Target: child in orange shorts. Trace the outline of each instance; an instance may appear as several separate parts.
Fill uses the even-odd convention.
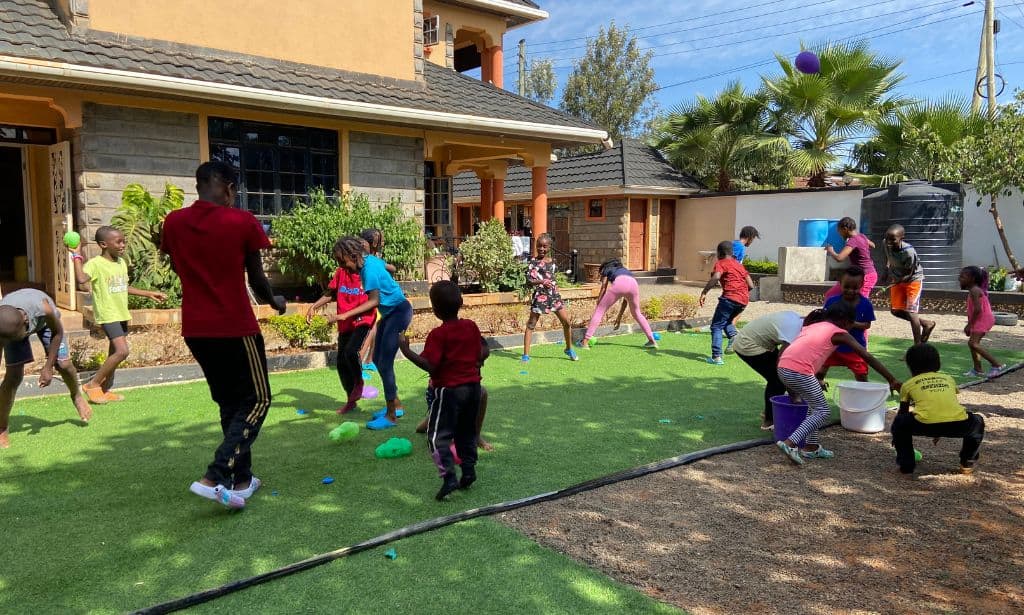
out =
[[[896,317],[910,322],[915,345],[927,342],[936,325],[934,321],[919,319],[920,302],[925,276],[917,254],[913,246],[904,241],[905,228],[895,223],[886,232],[884,246],[887,264],[887,273],[890,290],[891,313]]]

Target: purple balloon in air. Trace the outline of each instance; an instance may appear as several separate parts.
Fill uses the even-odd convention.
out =
[[[818,57],[814,52],[807,50],[802,51],[796,56],[795,63],[796,68],[801,72],[807,74],[817,74],[820,70],[820,62]]]

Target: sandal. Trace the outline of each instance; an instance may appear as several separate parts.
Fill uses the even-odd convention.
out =
[[[776,445],[789,459],[791,461],[797,465],[803,465],[804,461],[797,447],[791,447],[783,441],[777,441]]]
[[[819,445],[818,449],[810,451],[801,450],[800,454],[805,459],[831,459],[835,457],[835,453]]]

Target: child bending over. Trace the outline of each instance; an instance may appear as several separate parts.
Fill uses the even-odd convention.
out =
[[[940,373],[941,364],[939,352],[934,346],[925,343],[913,346],[906,352],[906,362],[913,376],[902,385],[900,409],[891,426],[892,442],[897,451],[897,463],[902,474],[913,474],[916,464],[912,436],[932,436],[937,444],[940,437],[962,438],[963,442],[960,453],[960,473],[971,474],[979,457],[979,449],[984,436],[985,423],[981,415],[967,412],[957,399],[958,389],[955,382],[950,376]]]
[[[481,389],[480,365],[488,356],[488,348],[480,343],[481,335],[477,325],[471,320],[458,318],[458,314],[463,302],[458,285],[450,281],[441,281],[430,287],[430,298],[434,314],[443,323],[428,334],[422,353],[412,352],[407,336],[401,336],[399,346],[404,356],[417,366],[429,373],[436,393],[428,415],[427,436],[428,446],[443,482],[435,497],[440,502],[455,490],[468,488],[476,480],[477,442],[477,417],[480,405]],[[456,451],[462,462],[462,479],[457,478],[454,460],[450,446],[454,440]]]
[[[855,319],[848,332],[860,345],[867,349],[867,332],[876,318],[872,302],[861,294],[864,283],[864,272],[859,267],[851,266],[843,272],[841,279],[842,294],[828,299],[824,305],[826,309],[837,303],[842,302],[854,309]],[[818,376],[823,383],[830,367],[847,367],[853,374],[857,381],[866,382],[868,374],[868,365],[863,358],[846,345],[840,345],[828,358]]]

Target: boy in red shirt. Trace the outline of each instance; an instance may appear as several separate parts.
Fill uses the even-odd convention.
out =
[[[755,285],[743,265],[733,258],[733,248],[732,241],[722,241],[717,246],[717,259],[712,276],[700,295],[699,306],[704,307],[707,294],[714,286],[720,282],[723,290],[710,325],[712,336],[712,353],[707,362],[716,365],[723,365],[722,350],[723,331],[728,338],[729,348],[738,331],[732,321],[745,309],[749,302],[749,292]]]
[[[246,278],[256,297],[272,305],[283,315],[286,306],[283,298],[275,297],[263,271],[260,251],[271,246],[262,226],[251,213],[234,207],[236,192],[236,173],[229,164],[211,160],[199,166],[196,172],[198,200],[192,206],[172,212],[165,218],[160,249],[169,256],[182,284],[182,336],[205,376],[213,399],[220,407],[220,421],[224,437],[203,477],[190,486],[191,492],[231,508],[241,508],[261,484],[252,474],[250,449],[259,432],[271,402],[271,397],[264,343],[246,288]]]
[[[345,414],[354,410],[364,391],[364,383],[360,358],[360,352],[376,320],[377,310],[365,312],[341,321],[338,316],[369,300],[362,286],[358,270],[345,256],[345,244],[350,244],[353,250],[358,249],[357,245],[358,239],[354,237],[342,237],[335,244],[333,255],[339,265],[323,296],[307,309],[306,319],[308,324],[319,309],[334,299],[337,306],[337,315],[328,316],[328,321],[337,321],[338,331],[337,369],[341,383],[347,395],[347,403],[337,410],[338,414]]]
[[[428,446],[444,482],[435,497],[440,501],[457,489],[466,489],[476,480],[477,442],[476,420],[480,403],[481,387],[480,366],[489,354],[487,347],[481,344],[481,334],[476,324],[471,320],[458,318],[458,314],[463,302],[458,285],[450,281],[440,281],[430,288],[430,298],[434,314],[443,323],[429,333],[421,355],[412,351],[407,336],[400,336],[400,349],[405,357],[430,374],[436,395],[429,412],[427,434]],[[457,481],[454,459],[449,447],[454,439],[456,453],[461,459],[462,477]]]

